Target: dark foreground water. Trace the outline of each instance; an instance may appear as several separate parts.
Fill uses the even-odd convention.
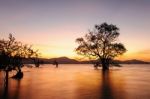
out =
[[[42,67],[38,68],[29,68],[25,67],[23,68],[24,74],[24,76],[22,80],[15,80],[9,77],[9,81],[8,88],[4,88],[3,77],[3,72],[0,72],[0,99],[150,99],[150,65],[124,65],[120,68],[114,67],[108,72],[103,72],[100,70],[94,70],[92,66],[93,65],[72,65],[68,64],[70,65],[60,65],[59,68],[56,68],[52,65],[43,65]],[[10,75],[10,76],[14,74],[13,71]]]

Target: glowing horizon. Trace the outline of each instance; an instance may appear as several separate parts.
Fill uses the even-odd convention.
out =
[[[39,49],[40,54],[41,52],[41,57],[48,58],[58,57],[65,56],[71,58],[79,59],[83,57],[76,54],[73,50],[78,46],[75,42],[76,38],[84,36],[88,31],[88,29],[93,29],[95,24],[100,24],[106,22],[109,24],[113,24],[120,28],[120,32],[119,41],[124,44],[128,51],[123,56],[119,56],[117,59],[123,60],[134,59],[138,59],[146,61],[150,61],[150,46],[148,45],[150,34],[149,25],[150,27],[150,13],[148,13],[150,9],[149,5],[150,1],[146,0],[127,0],[123,1],[117,0],[79,0],[73,1],[63,0],[59,1],[57,0],[53,1],[41,0],[43,1],[37,0],[32,0],[28,1],[24,0],[19,1],[15,0],[13,1],[0,1],[0,14],[1,12],[0,21],[1,21],[0,26],[0,31],[1,39],[3,38],[7,39],[9,33],[12,33],[17,40],[27,44],[31,44],[35,49]]]

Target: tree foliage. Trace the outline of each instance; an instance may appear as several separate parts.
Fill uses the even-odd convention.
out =
[[[1,39],[0,42],[0,65],[1,69],[8,70],[17,69],[15,70],[21,69],[22,65],[23,65],[22,60],[24,58],[33,58],[38,56],[37,50],[35,51],[33,50],[31,45],[23,44],[21,42],[17,41],[16,40],[12,35],[13,34],[9,34],[9,39],[7,40]]]
[[[88,31],[90,32],[86,34],[85,37],[77,38],[76,41],[79,45],[75,50],[78,54],[83,55],[89,57],[95,58],[96,59],[100,59],[102,63],[102,65],[107,65],[105,64],[109,65],[109,60],[113,59],[119,55],[121,55],[126,52],[126,49],[122,43],[118,43],[118,37],[120,33],[119,32],[119,28],[112,24],[103,23],[99,25],[95,25],[94,30],[92,31]]]

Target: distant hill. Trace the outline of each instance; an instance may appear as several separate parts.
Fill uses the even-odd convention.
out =
[[[80,62],[74,59],[72,59],[65,57],[60,57],[58,58],[52,58],[47,60],[46,63],[54,64],[52,63],[56,60],[58,63],[63,64],[78,64]]]
[[[94,60],[92,61],[78,61],[74,59],[71,59],[67,57],[60,57],[58,58],[50,58],[52,59],[39,58],[41,62],[42,61],[44,64],[54,64],[52,63],[56,60],[59,64],[91,64],[95,62]],[[114,60],[115,63],[124,64],[149,64],[150,62],[147,62],[139,60],[134,59],[132,60],[128,60],[122,61],[118,60]],[[33,60],[29,59],[25,59],[24,58],[23,63],[30,64],[34,63],[33,62]]]
[[[39,58],[39,60],[43,62],[45,64],[53,64],[55,60],[60,64],[79,64],[80,62],[74,59],[72,59],[65,57],[61,57],[57,58],[53,58],[49,59],[43,58]],[[32,64],[33,62],[33,60],[29,59],[25,59],[24,58],[23,63],[28,64]]]
[[[140,61],[142,60],[131,59],[133,60],[128,60],[122,61],[122,63],[129,64],[149,64],[150,62]]]

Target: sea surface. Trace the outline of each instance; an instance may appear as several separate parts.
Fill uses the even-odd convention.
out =
[[[19,80],[14,80],[16,79],[9,78],[8,86],[7,89],[4,85],[3,78],[4,80],[4,74],[1,70],[0,73],[0,99],[150,99],[150,66],[149,64],[143,65],[139,64],[129,65],[122,65],[122,67],[111,67],[109,72],[103,72],[100,67],[98,70],[94,69],[92,65],[88,64],[60,64],[58,68],[57,67],[56,69],[54,65],[40,65],[42,66],[38,68],[32,67],[26,67],[26,66],[22,68],[24,75],[23,79]],[[15,74],[15,70],[9,74],[9,77],[13,76]]]

